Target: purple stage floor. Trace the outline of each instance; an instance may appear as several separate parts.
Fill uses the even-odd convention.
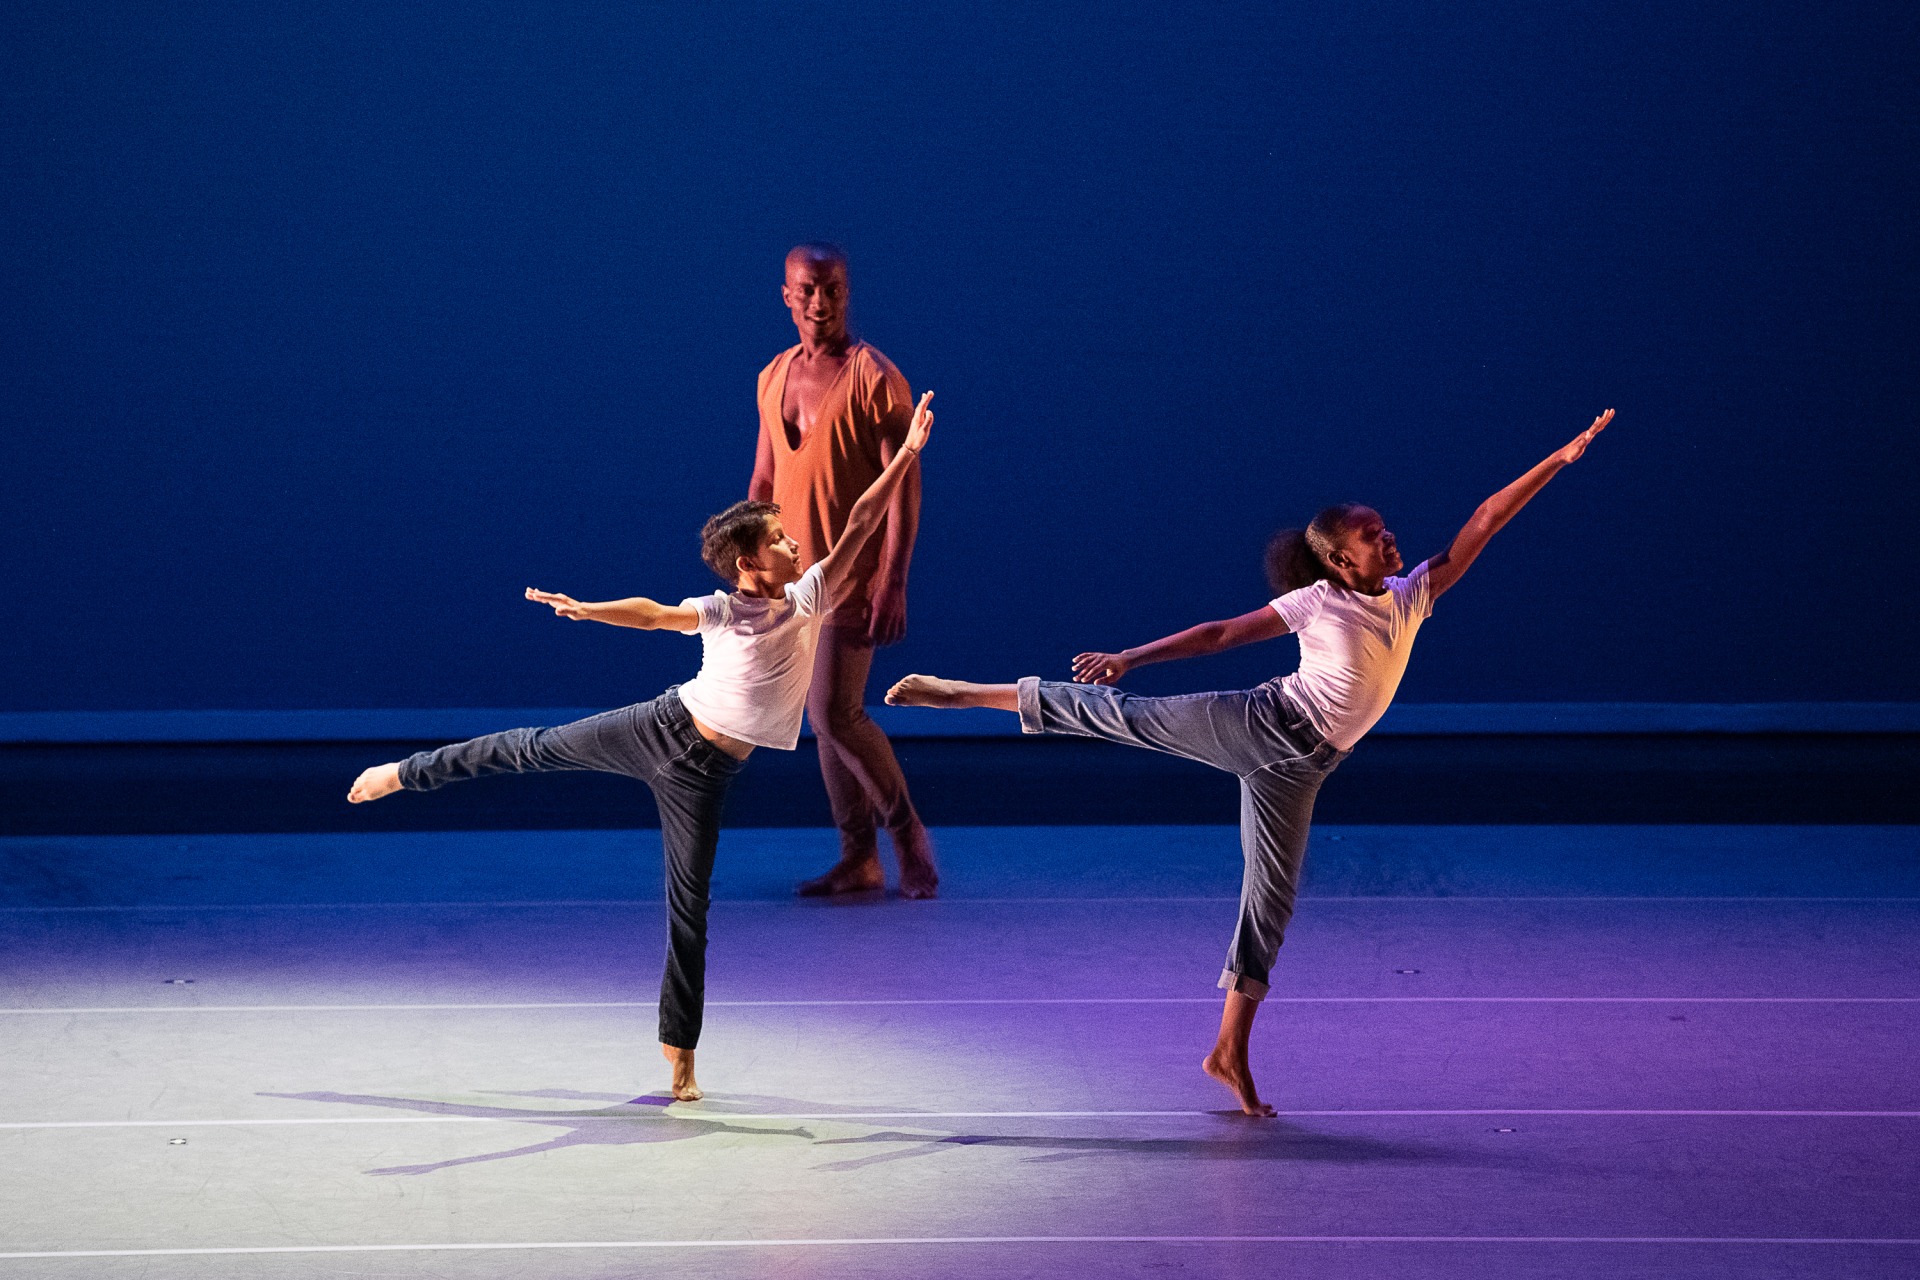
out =
[[[666,1104],[651,1030],[662,933],[653,831],[8,839],[0,842],[0,1277],[536,1277],[715,1276],[1914,1277],[1920,1266],[1920,835],[1909,827],[1322,827],[1311,882],[1255,1035],[1255,1063],[1279,1121],[1247,1121],[1197,1069],[1219,1008],[1212,982],[1231,923],[1238,854],[1229,828],[958,828],[941,833],[946,896],[937,902],[797,903],[784,886],[827,856],[825,831],[730,831],[716,885],[702,1105]]]

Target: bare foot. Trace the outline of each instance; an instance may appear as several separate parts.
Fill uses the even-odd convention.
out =
[[[398,772],[399,766],[398,761],[371,767],[361,772],[350,789],[347,797],[350,803],[365,803],[384,797],[401,789]]]
[[[671,1093],[676,1101],[700,1101],[705,1095],[696,1082],[694,1073],[695,1051],[661,1044],[662,1055],[672,1066]]]
[[[905,677],[894,684],[885,695],[887,705],[942,707],[966,706],[963,691],[968,687],[966,682],[956,681],[916,674]]]
[[[800,882],[796,887],[796,894],[807,897],[830,896],[876,890],[884,888],[884,876],[877,852],[856,858],[844,858],[822,875]]]
[[[1203,1060],[1202,1067],[1207,1074],[1230,1089],[1235,1095],[1244,1113],[1250,1116],[1271,1117],[1276,1115],[1275,1109],[1259,1098],[1247,1064],[1244,1059],[1236,1061],[1218,1046]]]
[[[924,826],[917,823],[911,828],[891,833],[901,870],[900,885],[901,896],[908,899],[922,900],[936,898],[939,879],[929,835]]]

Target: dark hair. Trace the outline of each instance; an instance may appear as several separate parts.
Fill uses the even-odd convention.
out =
[[[1266,576],[1271,589],[1280,595],[1335,576],[1326,562],[1342,529],[1364,506],[1347,501],[1322,509],[1304,529],[1286,529],[1275,534],[1268,543],[1265,555]]]
[[[774,503],[755,500],[744,500],[735,503],[708,520],[703,527],[701,537],[701,555],[706,564],[727,583],[734,584],[738,581],[737,559],[758,553],[765,535],[768,518],[779,514],[780,508]]]

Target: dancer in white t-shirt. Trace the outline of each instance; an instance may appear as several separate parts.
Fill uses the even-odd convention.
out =
[[[1610,408],[1576,438],[1483,503],[1446,549],[1400,578],[1401,554],[1378,513],[1357,503],[1321,511],[1306,528],[1278,534],[1268,548],[1268,571],[1278,598],[1250,614],[1200,625],[1122,653],[1083,652],[1072,662],[1076,684],[1025,678],[1015,683],[988,685],[913,675],[898,682],[886,696],[891,704],[942,707],[986,707],[1018,712],[1023,732],[1088,736],[1159,750],[1232,771],[1241,781],[1241,833],[1245,869],[1238,921],[1219,985],[1228,991],[1216,1044],[1203,1063],[1204,1071],[1231,1089],[1247,1115],[1273,1116],[1256,1091],[1248,1059],[1249,1034],[1292,912],[1315,799],[1321,783],[1384,712],[1399,685],[1415,637],[1433,602],[1459,579],[1491,538],[1564,467],[1577,460],[1614,415]],[[1210,654],[1289,633],[1299,635],[1301,662],[1297,671],[1251,690],[1154,699],[1107,688],[1136,666]]]
[[[669,938],[659,1009],[659,1035],[663,1054],[672,1066],[672,1094],[681,1101],[703,1096],[694,1076],[694,1056],[702,1025],[709,890],[725,793],[754,747],[792,750],[797,743],[822,623],[860,571],[860,550],[885,524],[890,501],[928,440],[933,418],[928,391],[919,401],[902,447],[852,508],[840,538],[828,555],[802,574],[798,546],[782,527],[777,505],[760,501],[739,502],[708,521],[702,533],[703,559],[733,589],[667,606],[642,597],[595,604],[529,588],[525,597],[550,606],[563,618],[702,635],[703,664],[694,679],[652,700],[554,728],[526,728],[497,733],[366,769],[347,795],[354,804],[376,800],[401,789],[428,790],[456,781],[495,773],[588,770],[623,774],[647,783],[658,802],[665,858]]]

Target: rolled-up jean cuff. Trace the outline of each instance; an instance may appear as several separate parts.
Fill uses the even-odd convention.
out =
[[[1039,691],[1040,677],[1030,676],[1019,679],[1016,683],[1018,712],[1020,727],[1023,734],[1040,734],[1045,732],[1043,725]]]
[[[1257,1002],[1263,1000],[1270,989],[1268,984],[1228,970],[1223,970],[1217,986],[1226,991],[1238,993]]]
[[[398,763],[397,779],[403,789],[421,791],[432,789],[421,783],[414,757],[410,757]]]

